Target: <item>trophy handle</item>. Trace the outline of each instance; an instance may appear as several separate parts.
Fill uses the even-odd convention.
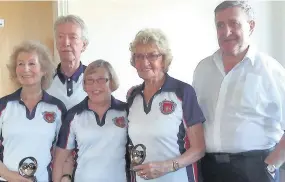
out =
[[[132,146],[131,155],[132,157],[134,153],[138,147],[141,147],[143,151],[142,161],[141,159],[142,163],[145,159],[146,157],[146,147],[142,144],[139,144],[135,145],[133,148]]]
[[[29,159],[32,160],[36,167],[36,170],[38,166],[37,161],[35,158],[30,156],[31,157],[26,157],[22,159],[19,163],[19,167],[18,168],[20,173],[20,168],[23,164],[25,161],[25,160]],[[36,182],[37,182],[36,177],[34,177],[33,181]],[[35,169],[35,171],[34,174],[36,171]]]
[[[36,166],[38,166],[37,161],[34,157],[26,157],[22,159],[19,163],[19,167],[23,165],[21,164],[23,164],[25,160],[29,159],[33,161],[34,162]]]

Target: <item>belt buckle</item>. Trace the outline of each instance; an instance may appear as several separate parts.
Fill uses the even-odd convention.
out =
[[[219,154],[215,155],[215,158],[216,162],[221,163],[230,163],[230,155],[228,154]]]

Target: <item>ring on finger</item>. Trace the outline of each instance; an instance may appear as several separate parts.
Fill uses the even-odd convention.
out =
[[[143,175],[143,178],[147,180],[149,178],[145,175]]]
[[[146,174],[142,171],[140,171],[140,175],[144,175]]]

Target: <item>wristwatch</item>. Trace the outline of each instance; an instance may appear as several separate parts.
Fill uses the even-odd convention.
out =
[[[180,167],[178,162],[177,161],[173,161],[173,171],[177,171]]]
[[[66,177],[70,180],[72,180],[72,176],[69,174],[65,174],[61,177],[63,178]]]
[[[274,174],[276,172],[276,168],[275,165],[267,165],[267,167],[266,167],[268,172],[271,174]]]

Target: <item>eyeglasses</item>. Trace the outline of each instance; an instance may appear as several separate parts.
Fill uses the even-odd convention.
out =
[[[98,78],[96,79],[86,79],[84,80],[84,84],[89,85],[93,85],[95,83],[100,84],[104,84],[109,81],[109,78]]]
[[[145,59],[147,59],[149,61],[155,61],[161,56],[163,55],[159,53],[159,54],[152,53],[142,54],[138,54],[134,53],[133,55],[133,59],[136,61],[141,61]]]

